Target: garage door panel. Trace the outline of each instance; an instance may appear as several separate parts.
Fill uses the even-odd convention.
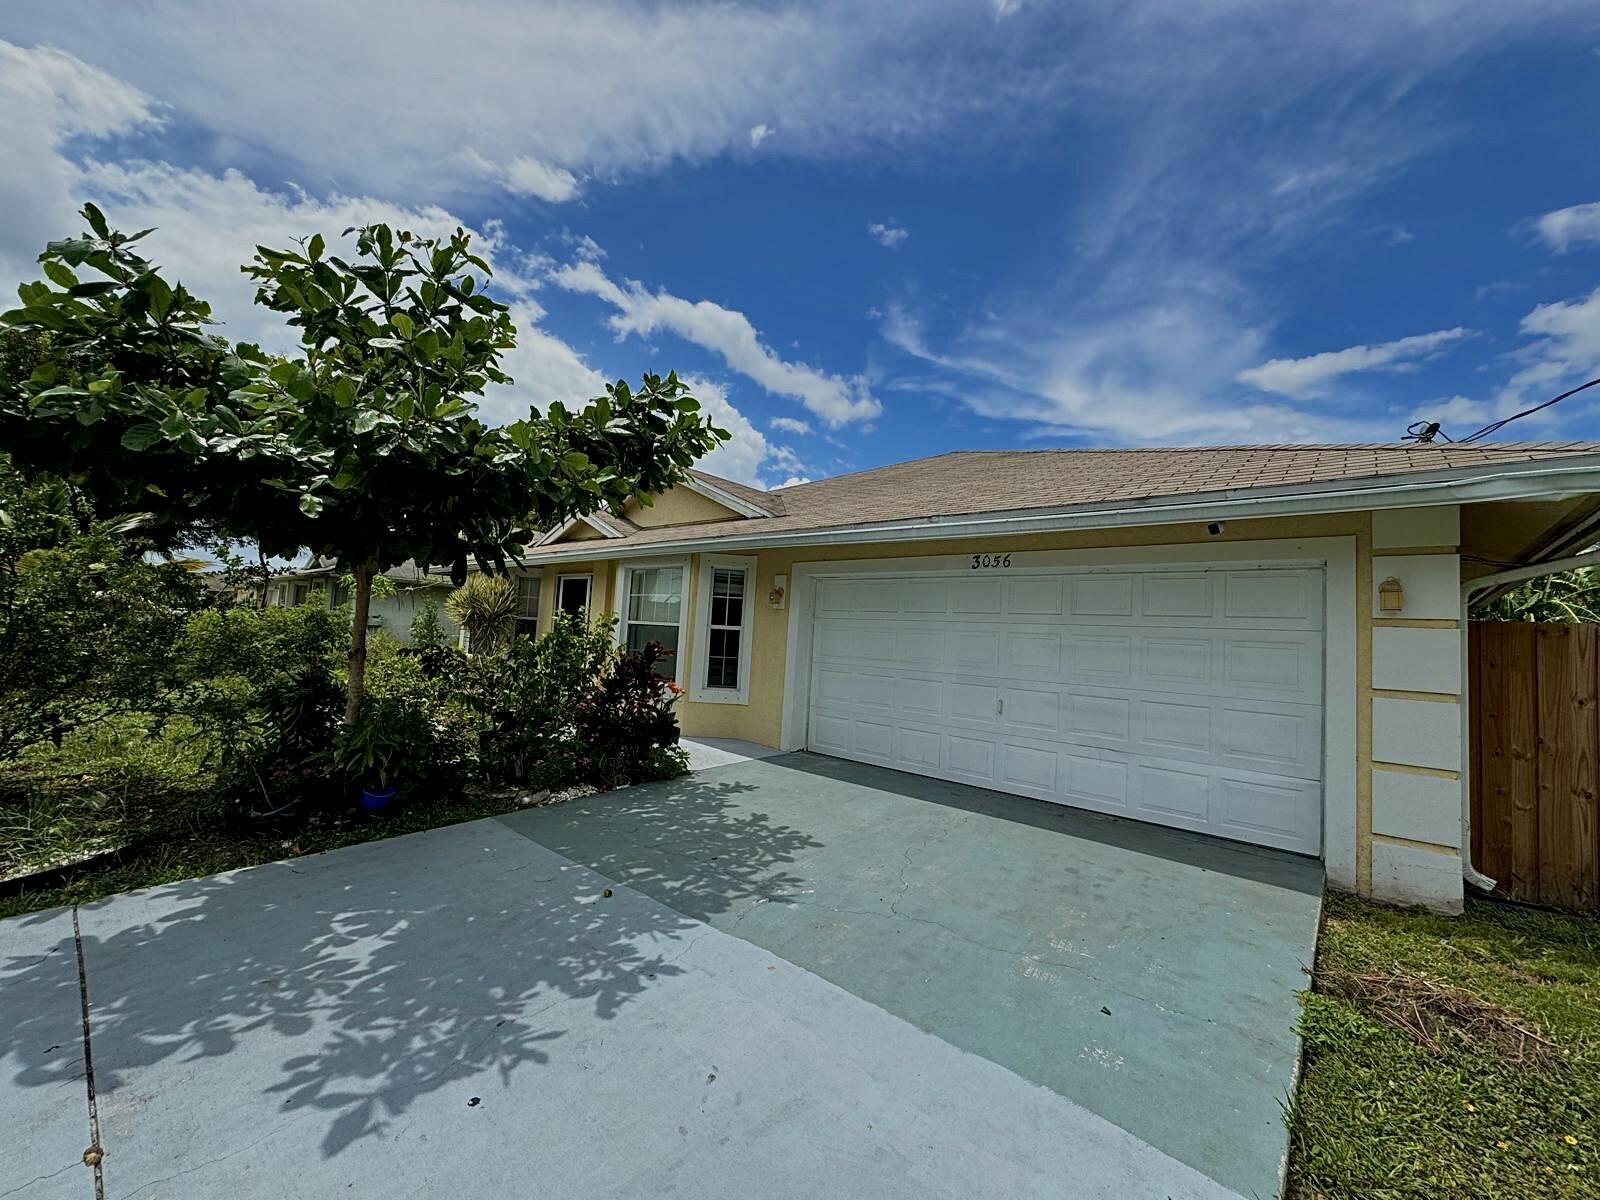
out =
[[[1007,581],[1007,600],[1006,611],[1009,616],[1030,618],[1061,617],[1066,615],[1065,582],[1058,578],[1023,578]]]
[[[993,740],[954,734],[946,735],[949,770],[954,777],[987,784],[995,781],[996,745]]]
[[[1062,636],[1058,632],[1042,630],[1022,632],[1008,632],[1003,635],[1003,661],[1005,672],[1008,676],[1054,680],[1060,677],[1062,663]]]
[[[894,692],[895,706],[898,712],[913,719],[939,718],[945,715],[945,697],[946,683],[942,678],[919,676],[901,676],[896,682]]]
[[[1038,688],[1011,686],[1003,689],[1001,698],[1003,705],[1003,724],[1006,729],[1054,737],[1061,732],[1061,719],[1062,698],[1059,688]]]
[[[1216,649],[1214,639],[1204,637],[1182,637],[1159,635],[1148,635],[1140,639],[1140,659],[1142,679],[1153,683],[1208,687],[1213,678]]]
[[[1313,778],[1320,776],[1321,758],[1321,712],[1313,709],[1302,711],[1274,711],[1263,706],[1250,708],[1223,704],[1219,709],[1220,719],[1218,753],[1224,764],[1260,771]]]
[[[949,651],[948,668],[953,672],[995,674],[1000,672],[1000,655],[1001,633],[995,629],[981,630],[957,629],[949,633],[947,640]]]
[[[942,764],[942,736],[936,731],[905,727],[900,727],[897,732],[895,760],[902,766],[914,770],[937,770]]]
[[[1191,756],[1209,756],[1214,743],[1213,724],[1213,706],[1209,703],[1183,703],[1161,700],[1141,700],[1138,709],[1138,736],[1140,744],[1156,754]]]
[[[1093,806],[1102,811],[1122,811],[1128,807],[1129,773],[1127,763],[1119,758],[1106,758],[1070,753],[1065,760],[1066,771],[1062,789],[1065,799],[1076,798]]]
[[[1205,572],[1164,573],[1145,576],[1142,612],[1145,617],[1176,617],[1200,619],[1210,619],[1215,613],[1217,590],[1213,576]]]
[[[1137,770],[1137,790],[1136,813],[1163,823],[1180,823],[1186,828],[1202,828],[1207,824],[1212,805],[1213,777],[1205,772],[1143,763]]]
[[[976,723],[990,727],[998,726],[1000,688],[997,683],[976,683],[964,681],[952,681],[948,686],[950,701],[949,715],[954,721]]]
[[[1320,849],[1322,744],[1321,572],[1284,570],[1059,573],[1051,576],[874,579],[871,586],[820,590],[813,659],[810,746],[825,753],[1306,853]],[[886,611],[892,589],[898,612]],[[858,605],[848,613],[828,605]]]
[[[1132,680],[1134,669],[1134,638],[1126,633],[1074,633],[1068,635],[1066,660],[1064,671],[1066,679],[1109,682],[1128,682]]]
[[[1223,572],[1223,617],[1232,621],[1244,621],[1271,626],[1278,624],[1320,627],[1321,604],[1320,587],[1313,588],[1313,583],[1321,583],[1317,573],[1304,570],[1252,570]]]
[[[946,665],[947,642],[950,635],[945,628],[932,624],[906,621],[891,628],[882,628],[877,632],[880,644],[893,648],[894,658],[900,667],[930,670],[943,670]]]
[[[1309,701],[1315,700],[1321,693],[1321,648],[1310,639],[1294,638],[1277,639],[1230,637],[1223,644],[1223,666],[1221,682],[1226,690],[1239,694],[1275,695]]]
[[[1000,782],[1008,787],[1053,795],[1061,788],[1058,777],[1059,755],[1056,751],[1029,745],[1007,742],[1000,745]]]
[[[991,615],[998,616],[1003,612],[1005,584],[1000,578],[965,578],[953,581],[949,586],[950,605],[949,610],[953,615]]]
[[[1317,823],[1308,816],[1311,812],[1320,810],[1320,789],[1314,783],[1303,783],[1297,786],[1289,780],[1275,781],[1263,777],[1224,776],[1217,781],[1217,832],[1223,836],[1291,849],[1301,849],[1309,843],[1315,845],[1318,837]],[[1314,810],[1309,800],[1318,800],[1318,810]]]
[[[1067,715],[1063,731],[1070,740],[1085,739],[1111,739],[1125,744],[1131,741],[1132,701],[1124,696],[1075,694],[1069,693],[1066,704]]]
[[[1075,617],[1134,617],[1136,576],[1121,574],[1069,576],[1068,588],[1070,613]]]

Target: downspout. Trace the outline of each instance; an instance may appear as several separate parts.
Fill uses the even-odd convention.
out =
[[[1460,616],[1461,640],[1461,744],[1463,748],[1461,778],[1461,840],[1460,853],[1465,881],[1486,893],[1492,891],[1497,882],[1476,869],[1471,860],[1471,827],[1470,678],[1467,636],[1470,606],[1479,595],[1508,584],[1514,584],[1584,566],[1600,565],[1600,549],[1528,566],[1516,568],[1478,577],[1462,583]]]

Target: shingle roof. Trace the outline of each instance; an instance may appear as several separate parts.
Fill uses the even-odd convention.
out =
[[[1478,443],[1470,446],[1401,443],[1192,447],[1176,448],[961,451],[861,471],[764,493],[711,475],[704,478],[771,511],[781,502],[782,512],[771,517],[645,529],[605,543],[606,552],[638,545],[860,525],[885,521],[1065,507],[1121,501],[1424,474],[1570,456],[1600,454],[1600,442]],[[540,558],[556,553],[593,554],[594,542],[542,547]]]

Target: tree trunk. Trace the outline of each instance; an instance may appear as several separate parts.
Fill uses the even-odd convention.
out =
[[[367,637],[374,568],[371,562],[357,565],[353,572],[354,588],[352,612],[351,643],[348,664],[347,704],[344,716],[344,725],[352,725],[358,718],[364,694],[364,681],[367,651]]]

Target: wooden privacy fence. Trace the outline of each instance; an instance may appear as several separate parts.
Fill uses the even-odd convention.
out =
[[[1469,631],[1472,859],[1481,871],[1497,880],[1497,892],[1517,900],[1589,912],[1600,912],[1600,827],[1597,823],[1597,763],[1600,759],[1600,656],[1600,626],[1517,622],[1472,622]]]

